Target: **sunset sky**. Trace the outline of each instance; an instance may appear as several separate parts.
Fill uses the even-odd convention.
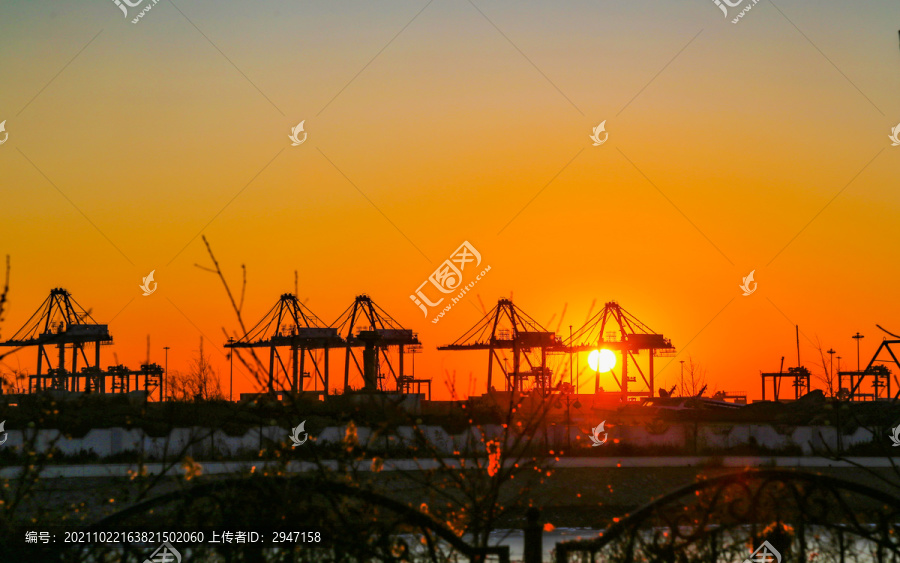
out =
[[[416,359],[416,377],[432,377],[436,397],[447,398],[446,373],[484,389],[487,352],[438,352],[480,319],[478,296],[488,309],[506,296],[542,324],[568,307],[563,327],[582,325],[591,306],[613,300],[673,341],[680,355],[658,360],[658,387],[676,383],[680,360],[694,359],[706,370],[710,389],[760,394],[759,372],[795,365],[794,324],[800,324],[802,362],[818,373],[816,343],[838,350],[844,368],[856,365],[855,332],[861,331],[864,362],[884,336],[875,323],[899,333],[900,150],[887,138],[900,119],[900,3],[886,0],[866,2],[763,0],[732,25],[744,3],[724,16],[711,0],[584,2],[487,1],[265,2],[161,0],[135,25],[130,21],[150,0],[124,14],[112,1],[0,1],[0,116],[10,137],[0,148],[0,254],[12,257],[9,303],[0,336],[10,338],[56,286],[66,288],[101,323],[109,323],[116,344],[104,349],[103,365],[140,365],[151,339],[151,361],[163,362],[163,346],[170,346],[169,370],[186,370],[202,336],[228,391],[223,331],[237,328],[224,289],[215,275],[194,266],[211,265],[200,237],[205,234],[234,289],[240,289],[241,264],[247,265],[246,319],[254,324],[299,277],[299,298],[327,323],[337,318],[358,293],[367,293],[402,324],[417,331],[425,349]],[[465,299],[436,324],[427,320],[408,296],[466,239],[492,268]],[[0,371],[36,368],[33,352],[5,357]],[[159,290],[144,298],[138,285],[153,269]],[[588,135],[605,119],[608,142],[594,147]],[[308,140],[292,147],[288,134],[303,119]],[[757,292],[742,297],[741,280],[754,269]],[[254,390],[236,363],[235,393]],[[335,353],[331,380],[336,386],[343,361]]]

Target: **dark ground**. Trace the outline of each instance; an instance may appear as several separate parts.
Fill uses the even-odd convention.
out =
[[[543,519],[557,527],[605,527],[613,517],[621,517],[660,496],[695,482],[700,477],[707,478],[734,472],[732,468],[674,468],[569,468],[556,470],[540,484],[535,484],[525,498],[533,499],[533,505],[543,510]],[[88,523],[129,506],[122,500],[134,495],[141,482],[124,479],[63,478],[40,480],[36,496],[18,514],[23,523],[38,513],[53,514],[71,523]],[[400,473],[385,472],[374,476],[372,486],[377,492],[415,507],[438,500],[429,491]],[[890,487],[866,471],[853,468],[821,468],[817,473],[864,484],[889,493]],[[149,497],[186,487],[183,479],[168,478]],[[511,515],[497,524],[502,528],[519,528],[524,522],[519,518]],[[515,496],[522,495],[521,487],[513,487],[511,482],[505,490],[504,503],[510,503]],[[886,477],[893,473],[888,469],[871,470]],[[275,506],[257,507],[266,511],[278,510]],[[192,482],[203,482],[211,478],[199,477]],[[895,488],[892,494],[900,495]]]

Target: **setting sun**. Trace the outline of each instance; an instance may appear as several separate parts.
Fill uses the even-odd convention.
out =
[[[598,372],[603,373],[609,372],[616,364],[616,357],[613,351],[606,349],[599,350],[593,350],[589,353],[588,360],[591,369]]]

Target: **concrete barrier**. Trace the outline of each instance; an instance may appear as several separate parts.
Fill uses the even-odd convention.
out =
[[[165,437],[149,437],[140,429],[108,428],[91,430],[81,438],[66,438],[57,430],[8,430],[8,440],[0,448],[20,450],[27,441],[25,431],[32,437],[36,450],[42,452],[53,446],[66,455],[93,454],[103,459],[125,453],[142,454],[148,459],[162,459],[184,451],[196,459],[251,454],[274,444],[289,444],[290,429],[273,426],[250,428],[243,436],[230,436],[219,430],[199,427],[174,429]],[[806,456],[838,450],[838,435],[835,427],[825,426],[779,427],[757,424],[671,424],[649,429],[643,426],[614,425],[608,428],[608,442],[640,448],[660,448],[682,449],[686,452],[730,449],[744,445],[754,445],[773,451],[796,449]],[[439,426],[424,426],[418,427],[433,451],[440,455],[451,455],[455,452],[484,452],[484,442],[502,437],[504,430],[499,424],[468,428],[457,434],[451,434]],[[548,449],[592,450],[590,431],[575,425],[554,424],[540,430],[534,438],[534,443]],[[372,430],[365,427],[356,428],[359,443],[374,452],[398,451],[415,444],[417,439],[413,427],[401,426],[393,432],[381,434],[374,438]],[[311,445],[338,445],[346,436],[347,426],[333,426],[319,429],[307,428]],[[843,448],[872,442],[880,438],[863,428],[857,428],[854,432],[840,437]],[[515,439],[511,435],[507,447]]]

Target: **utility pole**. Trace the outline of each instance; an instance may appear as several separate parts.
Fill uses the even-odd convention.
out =
[[[861,371],[860,370],[860,340],[865,337],[858,332],[852,338],[857,341],[857,372]]]
[[[575,370],[576,384],[576,389],[580,389],[580,363],[579,358],[576,354],[575,361],[576,361]]]
[[[233,346],[229,349],[231,350],[229,355],[230,361],[230,373],[229,396],[229,400],[233,402],[233,364],[234,348]],[[234,344],[234,338],[230,336],[229,340],[229,344]]]
[[[829,390],[831,395],[835,394],[834,393],[833,386],[833,380],[834,354],[837,352],[831,348],[827,352],[830,356],[830,373],[829,384],[830,388]]]
[[[838,364],[839,384],[839,393],[842,388],[841,368],[841,361],[842,357],[838,355],[837,360],[838,358]]]
[[[169,346],[164,346],[165,354],[165,373],[162,383],[161,381],[163,400],[165,401],[167,397],[166,392],[167,383],[168,377],[167,361]]]
[[[570,380],[569,382],[571,387],[573,380],[573,354],[571,348],[573,344],[572,337],[572,325],[569,325],[570,333],[570,337],[569,341],[570,349],[569,356],[570,354]],[[577,387],[574,392],[577,394]]]

